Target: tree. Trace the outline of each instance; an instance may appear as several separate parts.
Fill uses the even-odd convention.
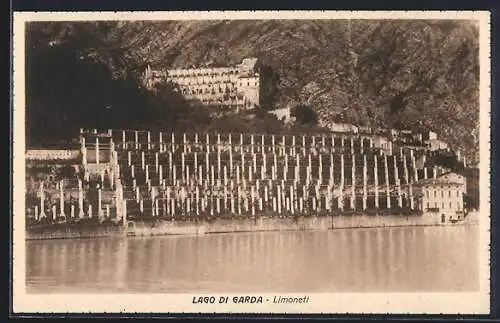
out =
[[[260,74],[260,86],[259,90],[260,106],[265,110],[271,110],[275,107],[279,94],[279,90],[278,86],[280,79],[278,72],[269,65],[261,63],[259,63],[257,69]]]
[[[315,125],[318,121],[318,117],[315,111],[309,106],[302,104],[293,107],[290,115],[296,118],[296,122],[300,124]]]

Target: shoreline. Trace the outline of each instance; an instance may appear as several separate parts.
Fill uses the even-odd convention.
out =
[[[51,226],[43,228],[27,228],[25,240],[87,239],[107,237],[136,237],[159,236],[192,236],[237,233],[269,232],[286,231],[322,231],[344,229],[397,227],[428,226],[446,226],[469,225],[477,224],[477,219],[470,215],[462,221],[454,223],[449,222],[441,223],[436,217],[424,215],[417,216],[387,215],[382,216],[370,215],[354,215],[350,216],[323,216],[292,218],[287,217],[279,218],[266,217],[255,218],[233,219],[229,220],[225,219],[188,221],[176,221],[162,220],[146,221],[142,220],[128,221],[126,226],[109,223],[92,226],[82,227],[75,226],[71,227],[65,227]]]

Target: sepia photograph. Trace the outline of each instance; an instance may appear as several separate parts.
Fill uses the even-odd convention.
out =
[[[489,12],[271,12],[213,12],[43,13],[14,13],[14,149],[13,280],[14,308],[22,312],[154,312],[333,313],[449,313],[480,314],[489,312],[489,157],[490,109]]]

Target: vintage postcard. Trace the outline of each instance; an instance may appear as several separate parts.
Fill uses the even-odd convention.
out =
[[[490,144],[490,13],[485,11],[400,12],[396,11],[215,11],[201,12],[14,12],[13,199],[13,311],[17,313],[83,312],[90,313],[164,312],[169,313],[310,313],[489,314]]]

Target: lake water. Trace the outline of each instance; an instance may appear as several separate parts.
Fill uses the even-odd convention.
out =
[[[478,291],[478,240],[479,234],[477,226],[456,226],[452,227],[408,227],[361,229],[343,229],[323,231],[218,234],[202,236],[182,236],[111,238],[64,240],[27,241],[27,291],[35,293],[88,292],[141,292],[145,293],[162,292],[168,293],[195,292],[360,292]]]

